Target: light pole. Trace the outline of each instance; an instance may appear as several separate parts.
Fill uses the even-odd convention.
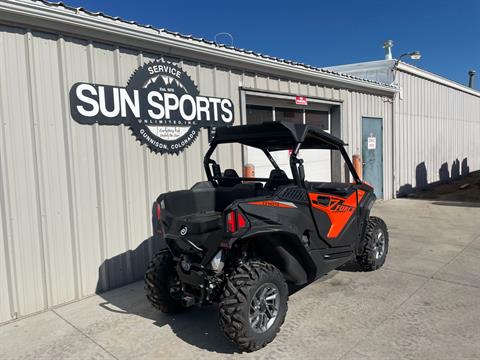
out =
[[[395,66],[396,67],[402,58],[407,57],[407,56],[411,58],[410,59],[414,60],[418,60],[420,59],[422,55],[421,55],[420,51],[412,51],[414,52],[406,53],[402,54],[396,61]]]
[[[405,57],[408,57],[413,60],[419,60],[422,56],[419,50],[411,52],[408,53],[405,53],[399,56],[399,57],[395,62],[393,69],[392,67],[393,75],[393,79],[392,84],[395,84],[396,77],[398,64],[399,64],[400,60]]]

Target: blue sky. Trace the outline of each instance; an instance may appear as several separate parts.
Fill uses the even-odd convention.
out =
[[[393,56],[418,49],[424,55],[415,65],[462,83],[466,83],[468,69],[475,69],[480,73],[480,0],[434,0],[382,1],[378,0],[322,1],[283,1],[242,0],[238,1],[219,0],[207,1],[158,0],[116,1],[86,0],[64,0],[69,5],[78,6],[154,26],[213,40],[218,32],[228,32],[233,35],[235,46],[279,57],[298,61],[317,66],[324,66],[383,59],[382,42],[387,39],[393,39],[395,43]],[[223,42],[228,43],[229,38],[223,38]],[[476,80],[479,89],[480,80]]]

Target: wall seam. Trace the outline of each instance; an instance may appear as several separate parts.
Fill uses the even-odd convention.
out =
[[[104,201],[103,196],[102,175],[101,156],[99,146],[99,127],[98,123],[95,123],[92,128],[93,148],[95,168],[95,176],[97,208],[99,231],[99,240],[100,260],[104,261],[106,257],[106,244],[105,235],[106,231],[105,226],[105,216],[103,207]],[[90,40],[87,46],[88,72],[89,81],[94,82],[95,65],[93,57],[93,44]],[[101,284],[101,290],[107,289],[108,285],[106,268],[102,265],[99,270],[99,284]],[[100,290],[97,284],[97,291]]]
[[[74,271],[74,290],[75,298],[79,298],[80,290],[80,278],[81,270],[78,259],[79,255],[79,251],[78,240],[79,236],[78,232],[77,213],[76,211],[78,202],[76,196],[76,185],[74,173],[74,160],[72,156],[73,151],[72,144],[72,136],[71,125],[69,121],[63,121],[64,144],[66,164],[67,180],[67,188],[69,215],[71,227],[70,234],[71,238],[73,271]],[[65,115],[65,119],[69,119],[69,113],[67,107],[67,88],[66,84],[67,78],[65,66],[65,43],[62,35],[57,41],[57,51],[59,66],[59,78],[61,93],[66,94],[60,98],[63,114]]]
[[[150,178],[151,174],[150,167],[148,160],[148,151],[150,151],[147,146],[142,146],[143,150],[142,149],[143,162],[145,174],[144,180],[145,184],[145,205],[148,215],[151,210],[151,202],[149,190],[150,190]],[[148,251],[148,257],[149,259],[153,258],[153,250],[154,252],[152,241],[148,241],[147,247]],[[140,68],[144,63],[144,57],[143,52],[140,51],[137,56],[137,64]],[[147,215],[146,219],[146,228],[148,229],[152,227],[151,220]]]
[[[43,197],[45,186],[42,173],[42,155],[38,131],[38,120],[35,114],[38,112],[38,103],[33,91],[36,87],[33,65],[34,60],[32,40],[33,36],[29,29],[24,36],[25,43],[27,74],[27,80],[32,85],[28,87],[29,107],[32,143],[33,143],[32,152],[34,168],[35,188],[37,199],[37,213],[39,224],[39,238],[42,290],[44,305],[44,309],[48,308],[49,302],[53,297],[51,291],[51,286],[47,286],[49,282],[51,284],[50,270],[47,268],[46,257],[49,259],[47,239],[46,211],[44,207],[46,203]]]
[[[18,301],[17,275],[16,274],[14,260],[15,262],[14,249],[8,244],[13,241],[12,234],[11,225],[12,212],[10,204],[11,204],[9,188],[9,183],[6,170],[4,172],[3,163],[8,169],[8,159],[6,153],[6,126],[7,126],[2,94],[3,90],[2,84],[6,82],[0,81],[0,114],[1,128],[0,133],[2,140],[2,151],[0,154],[0,200],[0,205],[3,209],[2,213],[3,233],[3,242],[5,257],[5,262],[8,297],[9,311],[11,318],[16,318],[16,314],[19,306]],[[6,49],[4,35],[2,32],[0,35],[0,49]],[[2,76],[3,70],[0,74]]]
[[[130,233],[131,229],[130,219],[131,219],[129,208],[130,201],[128,189],[129,189],[129,175],[126,170],[127,166],[127,159],[125,139],[125,132],[129,131],[124,125],[118,126],[118,132],[120,151],[120,167],[121,177],[123,210],[125,215],[125,221],[123,221],[125,238],[124,237],[125,254],[125,258],[123,259],[126,263],[126,275],[129,280],[127,281],[132,281],[134,277],[133,274],[132,258],[131,256],[129,240],[132,234]],[[113,51],[114,65],[114,81],[117,86],[121,86],[119,78],[120,78],[120,53],[118,45]]]

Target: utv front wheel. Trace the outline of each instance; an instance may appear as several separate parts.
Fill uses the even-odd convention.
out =
[[[387,227],[384,221],[380,218],[372,216],[368,220],[365,233],[357,253],[357,261],[358,263],[364,271],[373,271],[383,266],[388,252],[389,242],[389,237]]]
[[[288,288],[282,273],[273,265],[259,261],[251,261],[238,267],[228,279],[225,288],[225,292],[219,307],[220,315],[220,326],[227,338],[233,342],[242,350],[253,351],[263,347],[272,341],[275,337],[284,321],[287,312]]]
[[[145,283],[146,297],[154,307],[165,313],[177,313],[185,308],[181,299],[181,290],[179,281],[175,271],[173,260],[171,254],[167,251],[162,251],[154,256],[147,269],[145,275]]]

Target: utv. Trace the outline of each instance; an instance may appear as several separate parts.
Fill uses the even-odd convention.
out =
[[[368,215],[376,199],[372,187],[361,181],[357,175],[341,140],[313,126],[278,122],[218,128],[204,159],[204,165],[208,181],[198,183],[190,189],[165,193],[159,196],[153,206],[154,230],[163,243],[164,250],[155,255],[145,274],[147,297],[153,306],[166,313],[178,312],[190,306],[218,303],[220,328],[241,350],[252,351],[263,347],[274,339],[286,316],[289,288],[305,286],[354,258],[363,271],[375,270],[383,265],[388,251],[388,234],[386,224],[379,218]],[[260,149],[270,161],[273,168],[268,178],[254,178],[240,177],[234,169],[221,170],[219,165],[211,157],[218,145],[236,143]],[[306,182],[303,162],[299,155],[300,149],[322,149],[339,151],[353,179],[353,183],[319,182]],[[292,180],[277,164],[271,152],[290,150],[289,161]]]

